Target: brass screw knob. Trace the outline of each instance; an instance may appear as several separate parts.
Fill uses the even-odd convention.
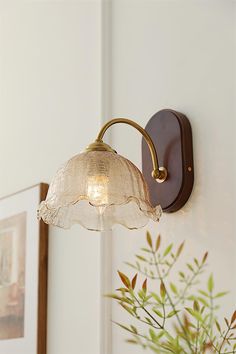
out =
[[[153,170],[152,172],[152,176],[158,183],[162,183],[167,179],[168,173],[165,167],[160,167],[159,170]]]

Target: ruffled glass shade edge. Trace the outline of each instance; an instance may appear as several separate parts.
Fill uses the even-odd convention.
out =
[[[158,222],[162,214],[162,209],[160,205],[153,207],[148,203],[146,201],[142,201],[136,197],[133,196],[127,197],[125,201],[121,203],[112,203],[104,206],[104,210],[108,210],[112,208],[120,208],[127,206],[134,207],[136,215],[133,217],[140,223],[134,222],[124,222],[124,218],[117,216],[112,220],[109,220],[109,227],[100,225],[99,227],[91,227],[89,220],[85,223],[80,216],[78,212],[74,218],[75,210],[81,202],[85,202],[88,207],[88,204],[91,211],[91,208],[97,209],[100,207],[92,203],[87,196],[81,196],[75,201],[66,205],[60,205],[56,207],[51,207],[47,200],[41,202],[38,211],[38,219],[42,219],[45,223],[65,229],[69,229],[75,224],[79,224],[83,227],[89,230],[94,231],[106,231],[111,230],[114,225],[120,225],[128,229],[133,230],[141,228],[147,225],[149,219],[153,220],[154,222]],[[98,214],[97,210],[93,210],[94,214]],[[103,218],[100,215],[99,219]]]

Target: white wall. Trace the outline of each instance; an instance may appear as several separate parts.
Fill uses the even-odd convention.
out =
[[[134,273],[122,263],[131,259],[145,241],[144,236],[147,228],[156,236],[160,231],[166,242],[187,240],[186,262],[189,256],[201,255],[205,249],[210,251],[210,264],[220,289],[228,289],[234,291],[223,304],[222,312],[226,314],[234,308],[236,287],[233,275],[235,271],[235,201],[235,153],[236,149],[235,134],[235,82],[236,57],[235,52],[235,36],[236,16],[234,1],[149,0],[137,1],[114,0],[113,5],[112,88],[112,116],[129,116],[144,126],[153,114],[163,108],[172,108],[187,114],[192,124],[194,141],[195,183],[194,191],[187,205],[180,211],[172,215],[164,215],[159,224],[150,223],[145,230],[131,232],[117,227],[113,235],[113,289],[119,284],[116,272],[117,268],[130,274]],[[118,152],[135,162],[141,167],[140,143],[142,139],[136,131],[119,125],[112,129],[113,145]],[[113,354],[127,353],[142,353],[143,351],[124,342],[126,335],[120,328],[113,326]],[[113,320],[133,322],[116,304],[113,308]]]
[[[49,182],[60,165],[69,158],[79,152],[93,140],[101,123],[102,108],[101,55],[101,1],[9,1],[0,1],[0,176],[0,196],[5,195],[40,182]],[[89,233],[78,226],[69,231],[50,229],[49,270],[48,337],[48,354],[99,354],[100,339],[100,236]]]
[[[193,129],[196,184],[190,200],[183,210],[173,215],[164,215],[158,226],[151,223],[148,227],[155,236],[159,231],[167,241],[187,239],[188,254],[200,254],[206,249],[210,250],[210,263],[220,287],[236,291],[233,275],[235,268],[235,149],[234,134],[235,130],[236,36],[236,17],[235,2],[230,0],[157,0],[69,1],[13,1],[1,0],[0,8],[0,196],[5,195],[42,181],[49,182],[59,165],[85,147],[93,138],[102,122],[100,117],[107,119],[111,110],[113,116],[129,116],[144,126],[153,113],[163,108],[168,107],[182,111],[189,116]],[[107,264],[101,268],[104,251],[100,235],[91,234],[78,226],[69,231],[50,229],[49,279],[48,354],[110,354],[109,346],[105,353],[100,322],[104,316],[100,309],[101,293],[109,273],[109,248],[106,252]],[[130,259],[143,243],[145,230],[130,232],[117,226],[112,237],[112,255],[113,289],[118,284],[116,268],[129,272],[122,262]],[[113,145],[121,153],[141,167],[141,136],[131,128],[120,125],[112,128]],[[113,354],[138,354],[138,350],[124,343],[125,334],[113,325]],[[113,320],[122,321],[127,319],[120,309],[113,306]],[[232,294],[223,305],[223,311],[227,313],[233,305],[234,299]],[[109,247],[109,234],[106,241]]]

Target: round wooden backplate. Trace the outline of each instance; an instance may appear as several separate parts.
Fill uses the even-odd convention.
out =
[[[159,166],[165,167],[168,172],[168,177],[166,181],[160,184],[153,179],[151,175],[153,168],[150,152],[145,140],[142,141],[142,168],[144,177],[148,185],[150,194],[150,199],[153,206],[160,205],[164,212],[174,212],[180,209],[187,201],[192,191],[194,179],[193,154],[192,137],[191,125],[187,117],[183,114],[173,110],[165,109],[155,114],[149,121],[145,128],[153,140],[158,156]]]

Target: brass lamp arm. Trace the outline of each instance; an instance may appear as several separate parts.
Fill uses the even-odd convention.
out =
[[[165,181],[167,177],[167,170],[163,167],[159,167],[158,159],[156,150],[153,142],[150,136],[146,131],[145,129],[135,122],[129,119],[125,118],[116,118],[107,122],[101,129],[97,137],[96,141],[99,142],[103,142],[103,137],[107,129],[113,125],[118,123],[122,123],[127,124],[133,127],[139,131],[143,136],[149,148],[152,160],[153,166],[152,177],[158,181],[160,183]]]

